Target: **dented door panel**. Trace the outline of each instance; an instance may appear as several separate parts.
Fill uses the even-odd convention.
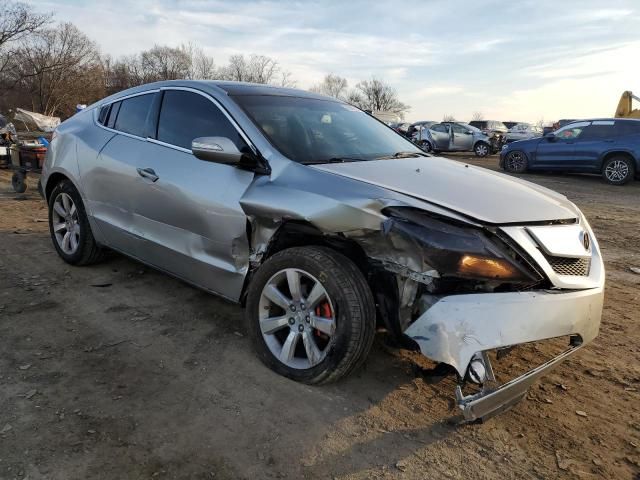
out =
[[[134,222],[137,227],[135,233],[146,242],[140,251],[140,259],[232,300],[238,301],[247,270],[249,254],[246,221],[246,217],[240,205],[239,200],[253,180],[255,174],[234,167],[200,160],[189,153],[151,142],[146,142],[146,152],[138,158],[136,168],[152,168],[158,178],[155,182],[138,175],[136,181],[138,194],[133,205]]]

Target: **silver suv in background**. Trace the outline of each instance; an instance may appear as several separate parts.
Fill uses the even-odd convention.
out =
[[[509,129],[505,137],[507,143],[519,140],[524,140],[543,136],[543,129],[536,125],[532,125],[528,123],[518,123]]]
[[[497,151],[493,145],[491,139],[486,135],[476,128],[464,123],[456,122],[443,122],[434,124],[427,129],[421,131],[422,138],[415,142],[425,151],[431,152],[473,151],[477,157],[484,157]]]
[[[375,118],[337,99],[298,90],[229,82],[172,81],[144,85],[107,97],[59,125],[50,146],[42,178],[53,245],[62,260],[75,266],[99,262],[103,251],[110,248],[245,307],[247,328],[259,358],[274,371],[300,382],[315,384],[337,380],[358,368],[366,360],[377,328],[384,328],[396,346],[416,350],[450,370],[457,380],[456,399],[467,420],[485,419],[514,405],[538,377],[594,339],[598,332],[603,301],[604,269],[596,238],[580,210],[561,194],[502,174],[428,155]],[[497,384],[489,354],[499,349],[560,337],[566,338],[567,350],[503,385]],[[471,130],[464,137],[476,138]]]

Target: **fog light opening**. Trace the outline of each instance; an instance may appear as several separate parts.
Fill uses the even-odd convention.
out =
[[[471,382],[481,386],[488,382],[493,382],[495,379],[489,359],[485,352],[477,352],[472,358],[467,369],[466,378]]]

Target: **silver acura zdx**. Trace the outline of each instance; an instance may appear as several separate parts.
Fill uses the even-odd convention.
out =
[[[367,113],[338,100],[298,90],[229,82],[173,81],[140,86],[108,97],[62,123],[54,133],[42,177],[42,190],[48,204],[51,235],[56,252],[69,264],[84,265],[98,261],[108,247],[244,306],[250,334],[259,358],[273,370],[295,380],[312,384],[333,381],[350,373],[366,360],[376,329],[383,329],[394,345],[418,351],[457,376],[456,400],[467,420],[485,419],[515,404],[538,377],[597,336],[601,316],[605,273],[599,247],[587,221],[575,205],[553,191],[491,171],[428,155]],[[515,345],[560,337],[567,338],[567,350],[503,385],[497,385],[489,353]]]

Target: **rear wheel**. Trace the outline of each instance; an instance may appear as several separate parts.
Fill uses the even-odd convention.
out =
[[[102,257],[102,250],[95,242],[80,194],[69,180],[62,180],[53,190],[49,198],[49,225],[51,237],[55,248],[60,257],[67,263],[75,265],[87,265],[99,261]]]
[[[422,150],[428,153],[431,153],[433,150],[432,146],[430,142],[426,140],[422,140],[419,145]]]
[[[250,334],[257,353],[262,362],[278,373],[294,380],[310,384],[324,383],[337,380],[357,368],[365,359],[372,345],[375,328],[375,309],[372,294],[362,274],[349,259],[330,249],[322,247],[297,247],[284,250],[269,258],[257,271],[249,287],[246,311]]]
[[[526,155],[522,152],[517,150],[508,153],[504,161],[504,167],[507,172],[514,173],[522,173],[526,172],[528,166]]]
[[[602,174],[604,181],[613,185],[624,185],[634,178],[635,175],[633,162],[628,157],[622,156],[613,156],[606,160],[603,165]]]
[[[18,171],[12,175],[12,186],[13,190],[17,193],[24,193],[27,188],[26,176],[24,172]]]
[[[476,156],[481,157],[485,157],[489,154],[491,149],[490,145],[485,142],[478,142],[474,147],[474,152]]]

